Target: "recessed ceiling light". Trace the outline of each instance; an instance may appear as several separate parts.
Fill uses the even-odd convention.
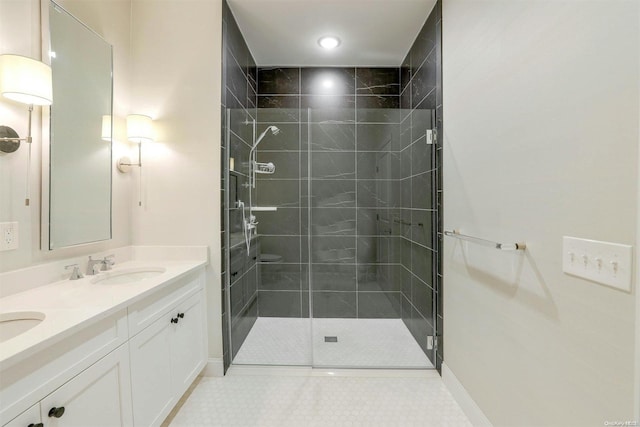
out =
[[[339,38],[334,36],[323,36],[318,40],[318,44],[325,49],[330,50],[335,48],[339,46],[341,42]]]

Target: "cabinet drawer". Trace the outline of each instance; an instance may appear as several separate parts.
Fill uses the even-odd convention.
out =
[[[40,413],[40,407],[39,403],[34,405],[24,412],[12,420],[7,424],[3,425],[3,427],[26,427],[30,425],[36,425],[41,422]]]
[[[52,346],[25,359],[20,363],[5,370],[0,373],[0,425],[3,425],[67,381],[125,342],[127,338],[126,310],[123,310],[88,327]]]
[[[152,323],[173,308],[178,301],[203,288],[204,286],[204,279],[203,268],[197,271],[175,281],[174,283],[139,302],[129,306],[128,311],[129,335],[134,336]]]

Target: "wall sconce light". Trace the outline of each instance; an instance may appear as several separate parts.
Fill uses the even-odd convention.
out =
[[[29,207],[30,193],[29,189],[30,175],[32,132],[32,117],[33,105],[51,105],[53,100],[52,91],[52,76],[51,67],[37,60],[23,56],[3,53],[0,57],[0,93],[3,97],[28,105],[28,132],[26,138],[20,138],[17,132],[8,126],[0,126],[0,152],[11,153],[18,149],[21,141],[29,143],[29,149],[27,171],[27,185],[25,205]]]
[[[141,150],[142,142],[153,142],[153,120],[148,115],[128,115],[126,119],[127,127],[127,136],[129,141],[138,143],[138,163],[131,163],[131,159],[128,157],[123,157],[119,159],[117,166],[119,171],[124,173],[128,173],[132,167],[142,167]]]
[[[117,166],[119,171],[123,173],[128,173],[132,167],[140,167],[140,175],[139,206],[142,206],[141,200],[142,188],[142,142],[153,142],[153,121],[151,117],[144,115],[139,115],[136,114],[127,116],[126,120],[127,124],[127,137],[129,141],[134,142],[138,144],[138,163],[131,163],[131,159],[128,157],[123,157],[118,160]]]

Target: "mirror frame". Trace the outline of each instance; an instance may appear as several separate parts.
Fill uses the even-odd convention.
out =
[[[72,17],[80,24],[110,46],[111,64],[111,133],[109,167],[110,172],[109,211],[109,238],[101,240],[84,242],[67,246],[51,247],[50,236],[50,176],[51,172],[50,163],[51,129],[51,106],[43,107],[41,111],[41,168],[40,233],[40,249],[44,251],[51,251],[95,244],[108,241],[113,239],[113,118],[113,45],[103,37],[58,3],[52,0],[40,0],[41,42],[41,61],[51,67],[51,61],[49,54],[51,39],[49,15],[51,5],[54,4]]]

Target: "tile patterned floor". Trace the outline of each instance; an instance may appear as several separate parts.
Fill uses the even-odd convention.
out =
[[[203,377],[170,422],[171,427],[348,427],[471,427],[470,423],[439,377],[423,378],[326,377],[306,376],[240,376],[228,375],[221,378]]]
[[[406,327],[401,319],[327,319],[263,318],[257,320],[234,360],[234,364],[287,365],[312,365],[322,367],[341,367],[432,368],[433,366]],[[338,343],[325,343],[324,336],[338,336]],[[310,334],[313,334],[313,355],[311,345]]]

